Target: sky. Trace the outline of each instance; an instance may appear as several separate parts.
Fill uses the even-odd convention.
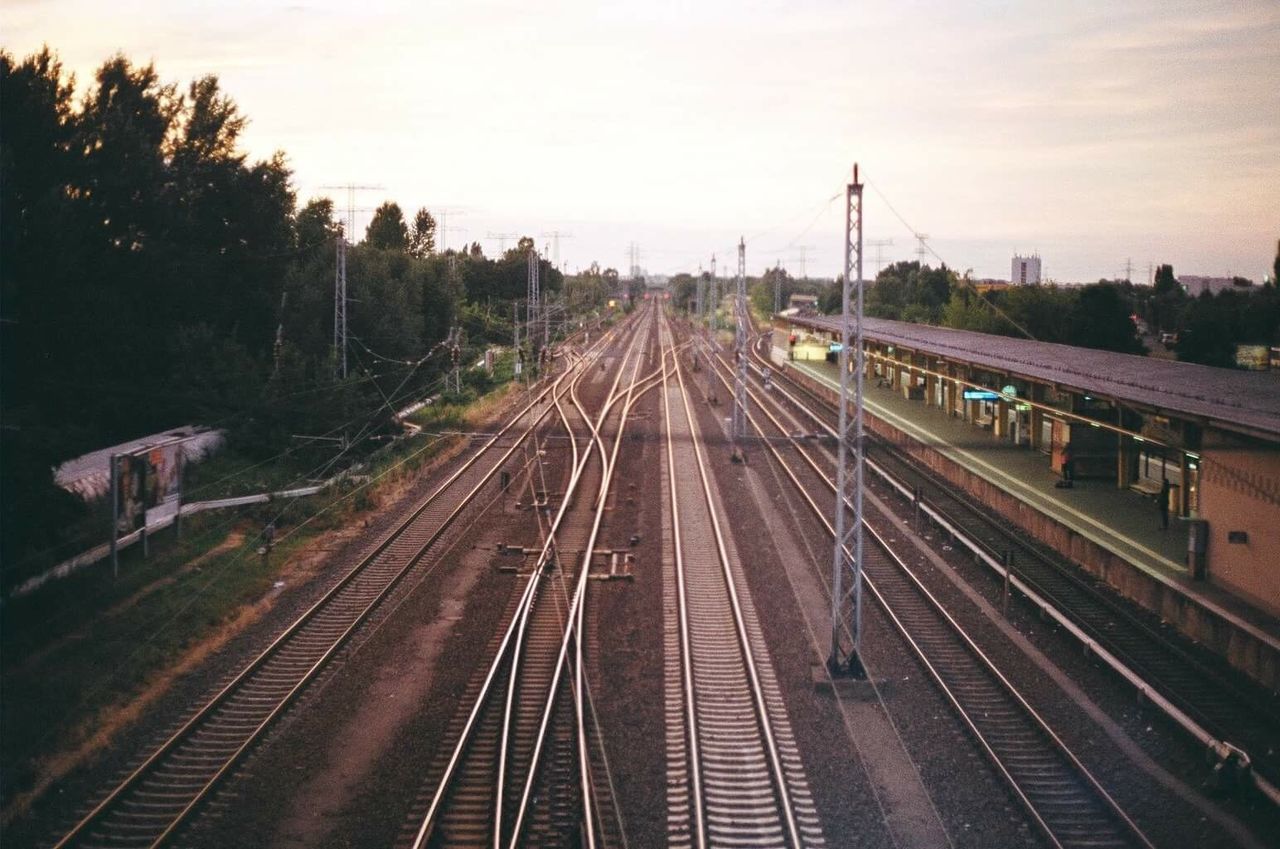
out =
[[[552,250],[556,230],[562,266],[571,271],[595,261],[626,270],[632,242],[648,272],[666,274],[717,264],[734,272],[738,239],[745,238],[748,274],[780,263],[793,274],[833,276],[842,266],[845,185],[856,160],[864,181],[865,272],[871,277],[881,260],[915,259],[919,233],[928,234],[926,259],[983,277],[1008,278],[1012,253],[1040,253],[1046,277],[1069,283],[1125,276],[1146,283],[1150,264],[1171,263],[1179,274],[1265,276],[1280,240],[1280,3],[1158,0],[1095,2],[836,1],[738,2],[455,0],[448,2],[141,2],[137,0],[8,0],[0,11],[0,45],[20,58],[48,43],[84,88],[101,62],[118,51],[180,85],[212,72],[250,121],[242,143],[254,159],[286,152],[301,203],[348,183],[381,187],[356,192],[358,231],[383,199],[447,214],[446,244],[479,241],[493,255],[503,233],[527,234]]]

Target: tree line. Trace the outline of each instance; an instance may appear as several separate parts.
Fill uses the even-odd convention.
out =
[[[349,307],[349,377],[337,377],[333,340],[334,282],[339,227],[330,199],[313,199],[299,207],[285,153],[252,162],[239,147],[247,119],[211,74],[182,87],[162,81],[155,68],[114,55],[99,67],[82,95],[50,49],[20,60],[0,50],[0,211],[0,317],[3,491],[0,495],[0,561],[10,563],[57,540],[57,529],[83,512],[83,505],[52,485],[52,467],[84,452],[182,424],[205,424],[225,428],[232,443],[249,456],[272,456],[291,444],[291,434],[326,434],[357,418],[364,428],[390,428],[389,394],[427,390],[451,364],[439,345],[456,325],[472,348],[512,339],[512,302],[526,297],[528,237],[496,259],[486,257],[478,243],[443,253],[436,250],[434,217],[424,208],[409,219],[394,201],[382,204],[359,242],[346,248]],[[601,304],[609,279],[594,267],[570,289],[580,305]],[[566,285],[560,272],[541,259],[541,291],[554,298]]]
[[[1172,266],[1162,264],[1156,271],[1153,285],[1139,285],[1127,280],[1103,280],[1083,286],[1036,285],[982,288],[943,264],[937,268],[915,261],[897,262],[882,268],[866,289],[864,310],[871,317],[926,324],[1132,354],[1148,353],[1148,347],[1138,329],[1145,324],[1150,339],[1167,332],[1177,338],[1172,350],[1180,361],[1235,368],[1236,345],[1280,345],[1280,292],[1275,281],[1280,275],[1280,246],[1278,242],[1273,277],[1260,286],[1245,278],[1235,278],[1230,289],[1191,297],[1176,280]],[[780,281],[783,307],[791,293],[817,294],[819,311],[830,315],[841,311],[840,281],[793,280],[784,269],[771,269],[748,283],[755,308],[764,315],[772,311],[775,277]],[[673,298],[679,307],[692,310],[698,278],[686,274],[673,277]]]

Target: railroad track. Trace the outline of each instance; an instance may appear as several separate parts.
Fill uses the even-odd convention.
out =
[[[531,437],[550,410],[536,411],[544,398],[556,399],[568,389],[567,375],[550,382],[407,517],[317,601],[121,781],[104,791],[101,798],[54,847],[158,847],[175,838],[234,769],[407,575],[431,568],[445,535],[525,440]]]
[[[1035,825],[1054,847],[1150,847],[1151,843],[1091,773],[944,608],[864,516],[864,528],[871,544],[864,548],[863,573],[867,590],[926,670]],[[762,438],[761,444],[834,540],[834,531],[827,518],[829,506],[816,501],[812,492],[835,494],[831,458],[814,443],[794,437],[794,430],[768,408],[776,402],[753,389],[747,421]],[[718,372],[728,373],[728,366],[716,360]]]
[[[540,553],[504,625],[481,683],[470,690],[465,715],[440,766],[434,768],[430,800],[414,819],[411,837],[403,843],[414,848],[453,846],[547,846],[604,844],[616,831],[607,820],[612,798],[602,777],[603,750],[588,721],[590,706],[583,672],[582,617],[593,548],[603,514],[613,468],[631,404],[653,379],[640,377],[640,349],[652,313],[642,314],[603,404],[595,414],[582,396],[583,377],[593,375],[603,347],[585,358],[564,399],[556,399],[556,413],[570,442],[569,473],[560,505],[544,530]],[[604,437],[606,422],[612,422],[612,452]],[[619,389],[628,366],[631,374],[624,388]]]
[[[1112,591],[1084,575],[1058,553],[988,513],[902,453],[896,446],[869,433],[876,454],[867,466],[902,496],[919,502],[921,511],[967,545],[998,580],[1008,571],[1012,587],[1061,624],[1166,715],[1205,746],[1220,760],[1250,773],[1263,795],[1280,804],[1280,701],[1240,676],[1224,672],[1221,664],[1147,613],[1115,597]],[[781,381],[774,379],[775,391],[825,433],[833,437],[834,407],[782,372]],[[758,365],[768,365],[754,345],[751,352]]]
[[[796,847],[825,845],[823,836],[760,627],[740,569],[723,533],[707,471],[702,435],[695,421],[676,348],[664,325],[664,413],[673,562],[666,570],[665,697],[667,720],[669,843],[674,846],[713,847],[742,845]]]

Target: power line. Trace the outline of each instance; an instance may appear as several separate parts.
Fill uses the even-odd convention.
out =
[[[877,266],[877,277],[884,264],[883,253],[883,247],[893,246],[893,238],[888,239],[866,240],[865,244],[876,249],[875,262]]]
[[[486,234],[486,239],[499,241],[499,259],[505,254],[507,240],[517,238],[520,234],[503,232],[490,232]]]
[[[889,210],[913,235],[920,242],[917,251],[924,250],[933,255],[942,264],[946,266],[946,262],[928,242],[929,236],[911,226],[892,204],[876,184],[867,179],[866,185],[870,185]],[[1036,337],[1001,309],[978,289],[966,277],[959,277],[959,281],[970,290],[997,315],[1002,318],[1026,337],[1034,341]]]
[[[379,191],[385,188],[380,185],[359,185],[352,183],[342,185],[328,185],[318,187],[327,190],[345,190],[347,197],[346,209],[347,213],[347,230],[350,234],[355,232],[355,196],[357,191]]]
[[[560,238],[572,238],[574,234],[558,230],[552,230],[541,234],[543,238],[552,238],[552,259],[554,267],[560,268]]]
[[[932,250],[926,247],[926,241],[930,238],[928,233],[914,232],[913,236],[919,243],[914,252],[920,265],[923,267],[926,254]]]

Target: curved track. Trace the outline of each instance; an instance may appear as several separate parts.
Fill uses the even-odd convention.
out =
[[[73,846],[154,847],[166,843],[192,818],[225,778],[396,587],[415,569],[428,568],[442,538],[524,441],[532,436],[547,413],[535,409],[544,398],[557,398],[569,388],[563,376],[538,390],[533,400],[495,434],[321,598],[288,627],[277,638],[120,783],[104,792],[103,798],[56,845],[57,849]]]
[[[602,805],[593,754],[599,746],[588,726],[589,705],[582,668],[581,624],[592,551],[603,514],[616,454],[632,402],[654,379],[639,377],[642,343],[652,314],[641,315],[604,403],[594,416],[582,396],[582,378],[593,373],[607,346],[599,343],[582,360],[564,398],[556,400],[556,413],[570,442],[569,474],[559,508],[545,529],[540,554],[514,605],[482,684],[471,693],[468,715],[443,767],[439,769],[430,803],[416,826],[412,847],[562,845],[579,840],[588,847],[603,842],[610,829],[601,816]],[[612,454],[604,438],[607,422],[612,433]],[[618,389],[629,366],[630,374],[624,388]]]

